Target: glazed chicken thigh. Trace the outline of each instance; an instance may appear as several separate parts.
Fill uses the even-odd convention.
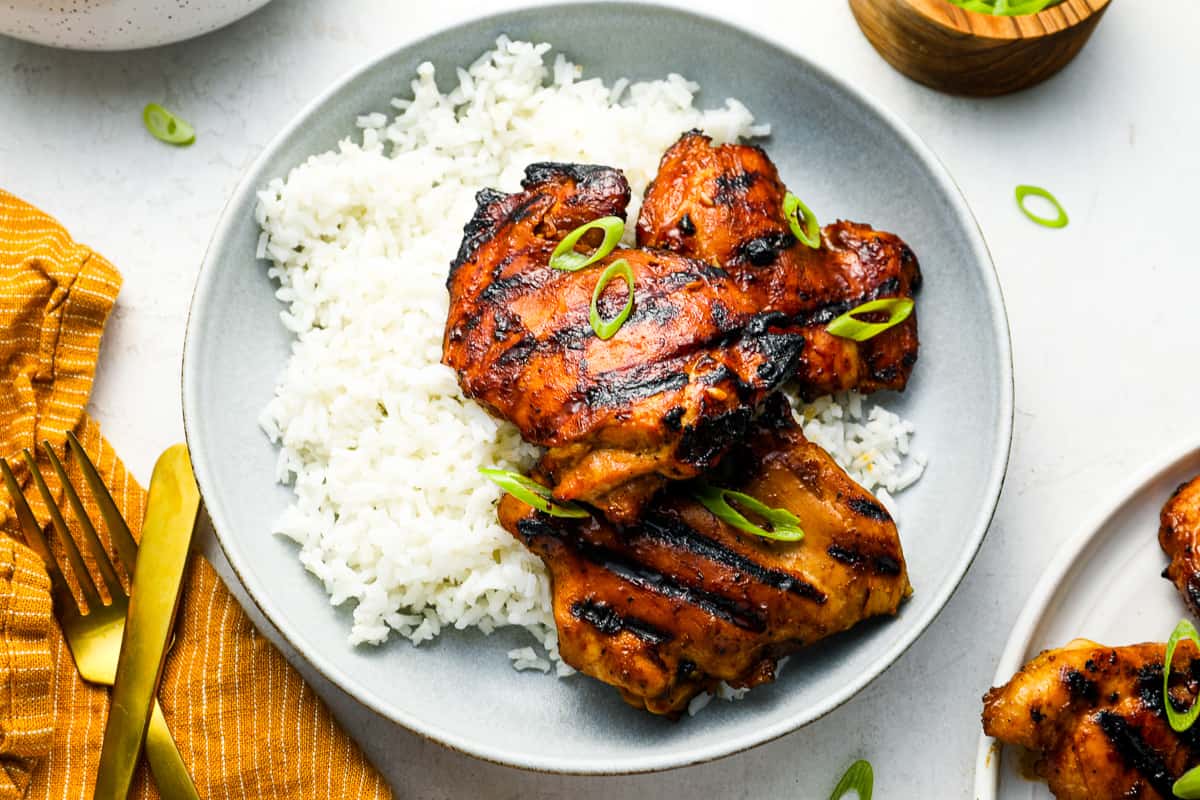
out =
[[[694,130],[684,136],[665,153],[654,181],[646,192],[637,226],[638,246],[667,249],[726,269],[749,289],[776,271],[794,276],[801,293],[775,306],[788,313],[805,342],[796,373],[801,389],[808,397],[850,389],[867,392],[883,389],[904,390],[918,356],[917,315],[864,343],[832,335],[824,329],[833,318],[867,301],[887,297],[912,297],[922,284],[918,261],[910,248],[898,237],[863,224],[841,221],[824,226],[819,249],[808,248],[793,237],[783,207],[786,190],[775,166],[760,147],[732,144],[713,146],[710,138]]]
[[[774,679],[779,658],[874,616],[895,614],[911,590],[899,538],[890,514],[802,432],[780,387],[796,377],[803,393],[904,388],[918,353],[915,316],[864,343],[838,338],[824,330],[832,319],[872,299],[913,296],[921,280],[916,258],[899,237],[847,222],[827,226],[817,250],[798,243],[782,210],[785,192],[774,166],[759,148],[713,144],[700,134],[687,134],[667,152],[642,207],[635,248],[618,247],[577,272],[550,267],[553,253],[567,234],[602,217],[625,218],[631,191],[622,173],[609,167],[553,163],[531,164],[519,192],[481,191],[447,282],[451,302],[443,338],[443,362],[455,370],[464,393],[517,427],[526,440],[547,449],[530,476],[560,500],[584,503],[583,516],[569,517],[534,508],[512,493],[501,497],[500,523],[544,560],[550,573],[560,653],[567,664],[618,688],[627,702],[657,714],[678,716],[698,694],[722,683],[748,688]],[[714,513],[697,492],[704,486],[745,493],[740,501],[794,514],[805,534],[800,542],[759,536]],[[609,320],[632,300],[631,313],[610,338],[601,339],[590,318],[593,307]],[[602,272],[620,260],[628,265],[632,286],[618,280],[597,289]],[[575,246],[577,251],[598,247],[601,231],[593,231]]]
[[[535,510],[509,494],[499,507],[500,522],[544,560],[550,570],[560,653],[568,664],[619,689],[628,703],[658,714],[679,715],[697,693],[713,689],[721,679],[736,687],[751,687],[773,679],[778,658],[873,616],[894,614],[911,591],[897,530],[887,511],[843,472],[826,452],[804,438],[783,396],[775,395],[746,441],[733,449],[712,479],[771,505],[788,509],[801,520],[806,537],[798,543],[775,541],[741,531],[720,520],[692,496],[689,484],[675,483],[654,499],[635,524],[620,527],[598,518],[560,519]]]
[[[1097,800],[1101,798],[1138,798],[1142,800],[1171,800],[1173,782],[1189,769],[1200,764],[1200,726],[1178,734],[1168,725],[1162,689],[1165,645],[1152,643],[1110,648],[1085,640],[1075,640],[1063,648],[1042,652],[1004,686],[991,689],[984,698],[983,724],[985,732],[1003,742],[1023,746],[1038,755],[1035,769],[1059,800]],[[1189,640],[1180,641],[1172,663],[1171,692],[1175,708],[1185,709],[1200,686],[1200,654]]]

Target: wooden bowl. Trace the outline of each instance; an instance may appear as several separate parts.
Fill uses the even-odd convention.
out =
[[[849,0],[849,5],[863,33],[888,63],[910,78],[938,90],[961,95],[989,96],[1015,92],[1043,81],[1064,67],[1083,47],[1108,6],[1110,0],[1065,0],[1034,15],[1017,17],[993,16],[964,10],[946,0]]]

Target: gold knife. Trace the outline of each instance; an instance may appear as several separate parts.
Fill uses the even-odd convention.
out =
[[[109,715],[104,733],[95,795],[96,800],[126,800],[148,728],[152,704],[158,689],[177,606],[200,501],[186,446],[181,444],[169,448],[158,460],[153,471],[141,541],[135,565],[126,624],[118,662]]]

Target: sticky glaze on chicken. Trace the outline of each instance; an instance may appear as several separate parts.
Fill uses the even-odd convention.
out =
[[[593,268],[568,273],[547,265],[557,241],[580,224],[608,215],[624,216],[630,188],[619,171],[599,166],[536,164],[528,167],[523,191],[510,195],[484,190],[449,278],[450,303],[442,360],[457,371],[463,391],[501,417],[514,422],[528,441],[550,448],[543,466],[561,500],[585,500],[619,518],[631,518],[665,478],[688,478],[715,463],[745,432],[755,408],[794,371],[804,342],[796,333],[778,329],[777,318],[722,270],[668,251],[617,249]],[[597,339],[588,320],[596,280],[605,265],[622,258],[629,262],[635,281],[635,311],[612,339]],[[605,317],[613,317],[627,298],[624,283],[617,280],[606,289],[600,304]]]
[[[823,449],[805,439],[782,396],[775,395],[745,442],[729,454],[714,481],[747,493],[772,506],[790,509],[802,522],[806,537],[799,543],[774,542],[727,526],[692,498],[687,484],[674,483],[654,500],[634,525],[617,527],[598,518],[563,520],[538,512],[510,495],[501,499],[500,522],[544,560],[550,572],[560,652],[568,664],[619,689],[626,702],[659,714],[678,715],[695,695],[723,680],[736,687],[751,687],[773,679],[778,658],[875,615],[894,614],[911,589],[895,524],[874,498],[851,480]]]
[[[1200,476],[1178,487],[1161,511],[1159,537],[1160,546],[1170,559],[1170,563],[1162,575],[1174,583],[1191,611],[1200,617]]]
[[[991,689],[984,698],[983,726],[986,733],[1005,743],[1019,745],[1037,753],[1036,773],[1047,781],[1052,793],[1062,800],[1095,800],[1099,798],[1139,798],[1143,800],[1170,800],[1172,783],[1186,771],[1200,763],[1200,725],[1180,735],[1170,728],[1163,705],[1162,676],[1165,645],[1153,643],[1110,648],[1085,640],[1075,640],[1064,648],[1043,652],[1003,686]],[[1200,686],[1200,655],[1188,640],[1178,646],[1172,663],[1171,692],[1177,707],[1184,710]]]
[[[638,245],[671,250],[729,270],[752,292],[766,272],[794,273],[803,291],[799,297],[772,298],[772,306],[793,315],[806,342],[797,372],[802,391],[811,396],[850,389],[868,392],[880,389],[904,390],[917,358],[918,348],[916,313],[903,323],[863,343],[830,335],[824,328],[835,317],[863,303],[881,297],[912,297],[922,282],[914,252],[898,237],[858,223],[840,221],[823,228],[821,249],[805,247],[793,237],[783,210],[784,188],[776,168],[760,147],[726,144],[714,148],[709,137],[693,131],[685,135],[664,154],[656,177],[646,193],[637,227]]]

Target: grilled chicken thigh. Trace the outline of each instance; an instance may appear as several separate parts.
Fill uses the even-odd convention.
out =
[[[1170,800],[1173,782],[1189,769],[1200,764],[1200,726],[1179,735],[1170,728],[1163,705],[1162,676],[1165,645],[1152,643],[1110,648],[1085,640],[1075,640],[1062,649],[1045,651],[1028,664],[1006,685],[990,690],[984,698],[984,732],[1004,742],[1022,746],[1038,754],[1036,772],[1046,779],[1053,794],[1062,800],[1097,800],[1101,798],[1138,798],[1142,800]],[[1180,641],[1172,663],[1171,694],[1177,709],[1185,709],[1200,686],[1200,655],[1190,641]]]
[[[918,262],[910,248],[898,237],[858,223],[840,221],[823,228],[821,248],[815,250],[795,241],[783,210],[785,190],[775,166],[761,148],[745,145],[713,146],[709,137],[690,131],[665,153],[656,178],[647,190],[637,226],[639,246],[668,249],[726,269],[749,289],[768,272],[779,271],[796,276],[801,293],[776,307],[791,315],[805,342],[796,374],[801,388],[809,397],[853,388],[865,392],[881,389],[904,390],[918,356],[917,314],[882,334],[862,343],[828,334],[824,326],[843,312],[879,297],[912,297],[922,282]]]
[[[1171,560],[1163,575],[1177,586],[1185,602],[1194,614],[1200,616],[1200,526],[1200,476],[1177,488],[1162,510],[1160,520],[1159,540],[1160,546]]]
[[[636,523],[619,527],[597,517],[574,519],[550,517],[507,494],[499,505],[500,522],[546,562],[551,574],[560,653],[568,664],[619,689],[628,703],[658,714],[678,715],[695,695],[723,680],[736,687],[750,687],[773,679],[777,660],[800,647],[846,629],[870,616],[894,614],[911,589],[896,528],[886,510],[843,472],[823,449],[805,439],[782,396],[775,395],[747,438],[727,456],[712,482],[749,494],[767,505],[789,509],[799,518],[806,535],[799,543],[778,542],[740,531],[720,520],[692,497],[688,483],[675,483],[655,498]]]
[[[484,190],[449,278],[450,306],[444,337],[443,362],[457,370],[463,391],[501,417],[514,422],[527,440],[549,448],[543,467],[559,500],[585,500],[616,518],[631,519],[666,478],[690,478],[716,462],[746,430],[755,408],[794,371],[804,341],[797,333],[780,328],[780,318],[760,296],[748,294],[723,270],[667,251],[618,249],[592,267],[572,273],[547,266],[556,242],[579,225],[609,215],[624,216],[630,188],[619,171],[604,167],[537,163],[528,167],[523,191],[509,196]],[[600,341],[589,324],[589,308],[600,271],[618,259],[626,259],[634,275],[634,313],[612,339]],[[606,319],[616,315],[628,296],[623,280],[609,285],[598,303]],[[785,280],[771,280],[772,291],[789,292]]]

